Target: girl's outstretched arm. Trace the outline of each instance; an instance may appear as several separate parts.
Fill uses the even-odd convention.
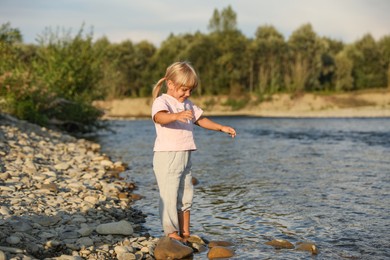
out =
[[[211,120],[206,117],[201,116],[196,122],[196,124],[203,128],[216,131],[220,131],[229,134],[233,139],[236,135],[236,133],[235,129],[229,126],[225,126],[217,123]]]

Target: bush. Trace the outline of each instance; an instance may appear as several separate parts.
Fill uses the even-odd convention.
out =
[[[34,54],[29,53],[29,58],[25,64],[19,55],[24,55],[16,43],[2,41],[0,36],[0,61],[0,107],[2,111],[13,115],[18,118],[45,126],[54,126],[70,132],[89,132],[100,125],[98,120],[102,113],[90,104],[95,96],[94,87],[100,76],[99,63],[99,55],[95,55],[92,49],[92,35],[84,35],[81,29],[78,34],[72,38],[69,33],[63,36],[47,31],[40,41],[40,46],[34,49]]]

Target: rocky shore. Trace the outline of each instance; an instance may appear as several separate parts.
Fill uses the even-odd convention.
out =
[[[154,259],[153,252],[158,239],[143,233],[141,223],[145,221],[145,215],[131,207],[132,201],[136,196],[133,192],[136,187],[134,183],[127,183],[118,178],[119,173],[127,169],[123,162],[113,162],[103,154],[99,153],[100,145],[81,139],[77,139],[66,134],[47,129],[0,114],[0,259],[150,259]]]
[[[140,211],[132,208],[132,202],[140,198],[134,191],[137,185],[127,182],[120,178],[120,173],[128,170],[126,164],[119,161],[115,162],[100,152],[100,145],[83,139],[78,139],[66,134],[41,127],[0,113],[0,260],[18,260],[41,259],[49,260],[108,259],[128,260],[137,259],[181,259],[190,257],[194,253],[207,253],[208,258],[228,258],[234,255],[233,245],[225,241],[211,241],[207,243],[201,238],[193,234],[186,243],[180,243],[167,237],[155,238],[146,233],[142,225],[147,217]]]

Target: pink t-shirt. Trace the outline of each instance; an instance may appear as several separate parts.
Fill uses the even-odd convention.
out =
[[[157,97],[153,103],[152,108],[152,116],[153,122],[155,114],[161,111],[168,111],[168,113],[177,113],[185,110],[185,108],[190,109],[194,111],[194,119],[186,123],[179,121],[177,121],[164,125],[159,124],[155,122],[156,134],[157,134],[154,147],[154,151],[175,151],[196,150],[196,147],[194,139],[193,132],[194,123],[199,119],[203,112],[203,110],[193,104],[190,100],[186,100],[184,103],[180,103],[177,99],[167,94],[162,94],[161,96]]]

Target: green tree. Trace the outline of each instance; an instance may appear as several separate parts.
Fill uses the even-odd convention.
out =
[[[336,88],[335,84],[336,76],[336,56],[344,49],[344,44],[340,41],[335,40],[325,37],[321,39],[325,48],[321,58],[321,62],[322,64],[321,68],[321,72],[319,76],[319,81],[321,89],[330,91]]]
[[[19,29],[15,28],[12,28],[10,23],[8,22],[6,23],[1,25],[0,30],[0,42],[8,44],[22,43],[22,34],[21,34]]]
[[[249,47],[249,40],[237,29],[236,14],[229,5],[228,7],[219,12],[216,9],[212,18],[210,19],[209,28],[211,32],[210,36],[213,42],[217,43],[217,48],[220,55],[214,63],[216,68],[215,73],[215,78],[216,78],[214,86],[219,93],[224,94],[224,93],[237,94],[243,91],[243,86],[247,85],[249,73],[247,69],[248,65],[242,61],[247,61],[246,57],[243,56]]]
[[[385,71],[387,82],[387,87],[390,88],[390,35],[387,35],[380,39],[378,43],[381,59],[381,64]]]
[[[215,60],[221,55],[217,47],[217,43],[209,35],[205,35],[198,32],[184,51],[183,55],[194,67],[197,71],[200,77],[200,83],[195,93],[202,95],[203,94],[212,95],[217,93],[216,88],[217,83],[215,78],[216,72]]]
[[[153,84],[159,80],[160,78],[164,77],[165,73],[167,67],[174,62],[179,61],[187,60],[188,58],[186,55],[186,50],[191,43],[193,38],[193,36],[189,34],[185,34],[179,35],[170,34],[166,40],[162,42],[160,48],[156,50],[154,54],[150,59],[148,68],[149,72],[149,78],[153,80]]]
[[[322,65],[322,55],[324,51],[324,46],[322,42],[313,30],[311,24],[305,24],[293,32],[288,41],[289,59],[287,66],[288,72],[288,79],[285,85],[288,85],[288,89],[292,91],[315,90],[320,88],[319,81],[319,77],[321,73]]]
[[[229,6],[225,8],[220,12],[216,9],[215,9],[211,18],[209,22],[209,24],[208,28],[210,32],[219,32],[236,31],[237,29],[237,16],[236,14],[230,5]]]
[[[271,94],[280,90],[283,85],[283,62],[286,49],[286,44],[282,35],[272,26],[262,26],[257,29],[255,38],[253,42],[254,71],[257,71],[255,78],[258,86],[258,92],[261,94]]]
[[[143,41],[135,45],[135,56],[134,65],[135,73],[134,88],[137,92],[137,95],[143,97],[150,96],[152,89],[153,82],[149,76],[148,69],[149,64],[152,58],[156,51],[156,47],[152,44],[146,41]]]
[[[0,30],[0,75],[6,72],[16,68],[19,64],[18,54],[18,50],[22,41],[22,36],[18,28],[12,28],[10,23],[6,23],[1,25]]]
[[[118,44],[112,45],[111,49],[113,56],[112,61],[114,64],[115,68],[120,74],[120,79],[119,83],[116,87],[116,96],[128,96],[137,97],[136,90],[133,83],[135,80],[137,74],[134,68],[135,53],[135,49],[134,45],[129,39]]]
[[[117,93],[117,86],[121,84],[117,83],[123,80],[120,73],[117,69],[114,61],[115,57],[111,49],[113,49],[111,44],[107,37],[102,37],[95,41],[93,46],[94,52],[98,53],[102,56],[101,60],[99,64],[99,69],[101,72],[101,76],[95,87],[96,91],[100,95],[97,95],[97,99],[106,99],[110,100],[118,96]]]
[[[338,91],[349,91],[353,89],[353,79],[352,75],[353,65],[353,61],[348,57],[347,52],[346,50],[343,50],[336,55],[334,60],[335,64],[335,73],[334,78],[335,90]]]
[[[370,34],[366,34],[366,35],[356,42],[353,45],[349,50],[348,54],[349,58],[353,61],[353,74],[355,86],[356,89],[386,87],[386,70],[383,66],[380,49],[374,39]]]

